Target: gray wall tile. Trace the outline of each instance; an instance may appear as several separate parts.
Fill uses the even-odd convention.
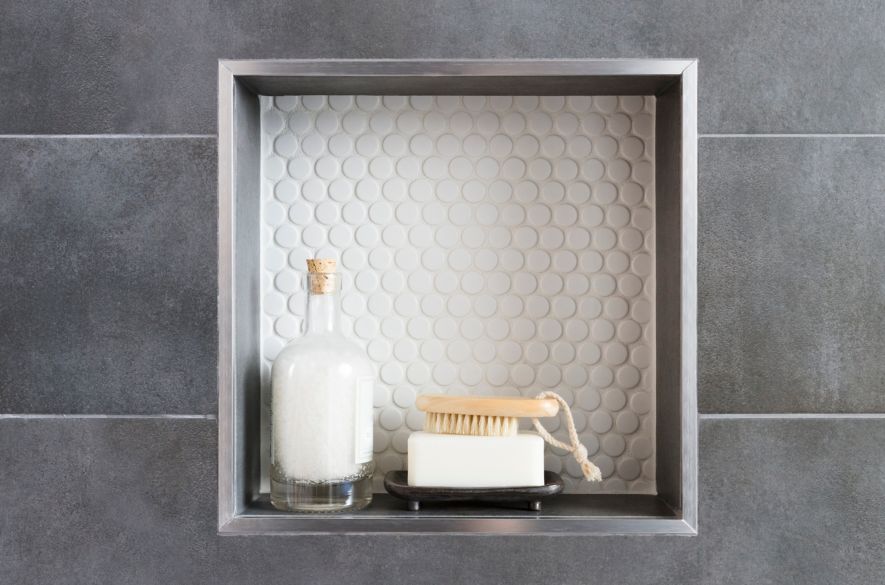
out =
[[[6,139],[0,139],[0,342],[0,412],[75,413],[207,413],[215,411],[216,351],[216,163],[214,139]]]
[[[677,537],[544,538],[421,536],[351,536],[219,537],[216,532],[216,423],[207,420],[159,419],[0,419],[0,551],[0,583],[35,583],[220,583],[298,582],[318,584],[409,583],[549,583],[552,575],[558,583],[651,583],[689,585],[697,582],[697,547],[693,539]]]
[[[248,583],[277,580],[340,584],[370,582],[527,583],[880,583],[885,575],[885,459],[885,420],[701,420],[700,533],[697,537],[520,538],[435,536],[219,537],[216,533],[216,424],[192,419],[0,419],[0,583]],[[354,19],[351,0],[233,3],[126,1],[114,3],[11,0],[0,4],[0,133],[215,133],[217,58],[383,58],[700,57],[700,130],[707,133],[885,133],[884,4],[827,2],[509,3],[372,1]],[[207,413],[215,410],[215,140],[0,139],[0,412]],[[884,139],[732,139],[701,140],[700,309],[700,406],[704,412],[885,411],[885,262]]]
[[[412,536],[323,537],[306,544],[308,537],[257,538],[236,542],[224,537],[221,543],[227,583],[246,583],[255,578],[264,582],[290,579],[297,575],[306,583],[331,584],[401,583],[463,585],[515,583],[522,585],[549,585],[552,581],[566,585],[577,584],[693,585],[699,582],[696,546],[694,540],[677,537],[465,537],[424,535]],[[250,567],[246,559],[261,559],[262,567]]]
[[[885,36],[880,25],[885,19],[885,5],[872,1],[848,8],[841,2],[740,3],[728,1],[663,3],[651,0],[640,2],[477,3],[466,0],[405,3],[394,0],[375,0],[355,12],[351,0],[259,0],[255,2],[207,4],[193,0],[171,3],[148,1],[59,3],[46,0],[11,0],[0,5],[0,81],[5,91],[0,106],[0,133],[96,133],[100,132],[213,133],[215,126],[216,64],[217,58],[431,58],[632,57],[697,57],[701,59],[700,110],[702,132],[885,132],[885,101],[880,90],[885,82]]]
[[[700,534],[696,537],[543,537],[361,536],[218,537],[215,522],[215,422],[207,420],[159,419],[0,419],[0,583],[133,583],[184,582],[249,583],[296,579],[312,583],[414,582],[419,583],[592,583],[679,584],[796,583],[857,585],[880,582],[885,572],[885,517],[880,512],[885,500],[885,460],[878,446],[885,442],[885,420],[703,420],[701,426],[701,501]]]
[[[698,548],[695,539],[674,536],[644,537],[597,536],[593,537],[521,537],[424,535],[409,536],[315,537],[309,545],[306,537],[261,537],[244,540],[240,537],[222,538],[220,558],[225,559],[224,572],[230,583],[285,580],[299,575],[305,583],[330,584],[402,583],[462,585],[517,583],[521,585],[578,584],[690,585],[699,583]],[[244,559],[261,559],[261,567],[250,566]]]
[[[885,188],[885,138],[802,138],[713,138],[700,140],[699,215],[699,403],[702,412],[885,412]]]
[[[801,583],[805,585],[864,584],[882,583],[885,578],[885,455],[881,447],[885,440],[885,418],[872,419],[810,420],[707,420],[701,424],[701,508],[698,540],[702,549],[703,583],[712,585]]]
[[[207,536],[216,529],[215,488],[216,484],[215,423],[207,420],[35,419],[0,419],[0,572],[0,582],[21,584],[68,583],[87,584],[210,583],[216,555],[216,542]]]

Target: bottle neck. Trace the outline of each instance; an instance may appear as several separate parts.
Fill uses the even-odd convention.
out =
[[[339,327],[339,296],[337,292],[317,293],[308,293],[306,324],[306,334],[336,334],[340,332]]]

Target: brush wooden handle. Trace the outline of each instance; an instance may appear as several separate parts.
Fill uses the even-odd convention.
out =
[[[430,395],[420,395],[415,402],[418,409],[427,412],[487,416],[520,417],[546,417],[555,416],[559,410],[559,405],[555,399],[540,399],[517,397],[465,396]]]

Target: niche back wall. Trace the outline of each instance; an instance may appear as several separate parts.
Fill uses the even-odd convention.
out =
[[[0,579],[17,583],[246,583],[274,579],[337,584],[386,580],[464,583],[587,583],[756,583],[863,584],[883,582],[885,517],[876,513],[885,499],[885,359],[885,269],[882,258],[885,217],[885,35],[882,3],[807,2],[561,3],[389,2],[280,2],[267,0],[211,7],[196,1],[103,3],[8,0],[0,8],[0,323]],[[398,58],[695,57],[699,58],[699,289],[700,520],[698,537],[462,538],[452,536],[220,537],[216,534],[216,79],[218,58]]]
[[[342,329],[364,348],[379,374],[375,387],[375,490],[382,493],[384,473],[405,468],[409,433],[423,428],[424,416],[414,405],[417,394],[534,396],[544,389],[558,392],[572,408],[576,429],[603,477],[602,484],[587,483],[572,455],[548,446],[545,467],[563,475],[567,493],[655,493],[654,298],[654,97],[637,96],[305,96],[262,97],[262,307],[263,477],[267,478],[270,367],[279,350],[302,331],[306,298],[304,278],[307,257],[337,258],[343,276]],[[566,428],[556,416],[542,421],[558,440],[569,443]]]

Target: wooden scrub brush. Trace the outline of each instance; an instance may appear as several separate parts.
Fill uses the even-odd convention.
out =
[[[518,433],[518,418],[523,417],[539,418],[555,416],[559,410],[559,405],[555,399],[538,399],[518,397],[468,396],[420,395],[416,401],[417,408],[425,412],[424,430],[431,433],[483,436],[512,436]]]
[[[564,399],[554,392],[546,391],[533,398],[514,397],[422,395],[417,398],[416,407],[426,413],[424,430],[429,433],[483,436],[512,436],[518,433],[518,419],[524,417],[531,418],[536,432],[549,444],[572,453],[582,470],[583,474],[588,481],[601,481],[601,471],[589,460],[587,450],[580,442],[570,408]],[[563,443],[552,436],[539,422],[538,418],[556,416],[561,406],[566,415],[566,424],[571,444]]]

